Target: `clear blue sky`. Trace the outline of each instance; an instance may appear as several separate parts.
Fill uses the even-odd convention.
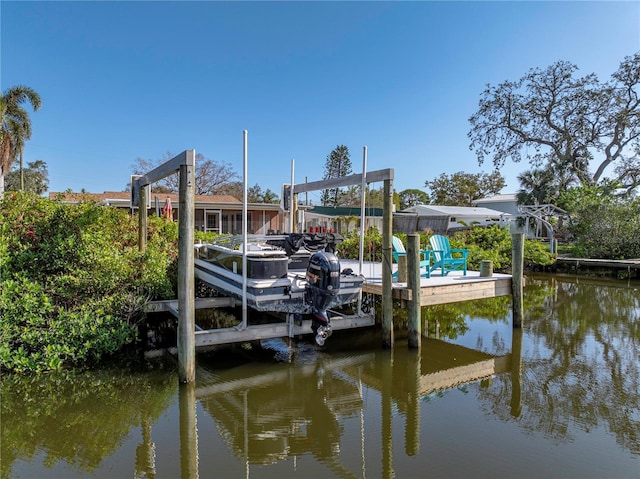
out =
[[[424,182],[446,172],[491,172],[492,164],[478,165],[467,138],[469,123],[485,85],[519,79],[532,67],[545,67],[560,59],[577,64],[582,75],[593,72],[607,81],[624,57],[640,50],[640,2],[204,2],[17,2],[1,1],[1,90],[21,83],[35,89],[42,96],[42,108],[31,115],[33,134],[25,149],[25,161],[43,160],[48,164],[51,191],[123,191],[136,158],[159,159],[168,151],[175,154],[190,148],[210,159],[229,163],[242,174],[242,130],[249,130],[248,182],[280,193],[281,184],[290,182],[291,158],[295,159],[295,182],[321,180],[326,157],[339,143],[349,146],[354,174],[361,171],[363,145],[368,146],[368,171],[394,167],[396,191],[412,188],[424,189]],[[501,170],[507,181],[506,193],[518,190],[516,175],[529,168],[527,164],[511,164]]]

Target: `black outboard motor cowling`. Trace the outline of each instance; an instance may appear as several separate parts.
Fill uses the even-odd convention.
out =
[[[334,253],[323,251],[312,255],[310,259],[306,274],[307,283],[305,289],[305,302],[312,306],[312,330],[319,335],[324,332],[323,342],[330,335],[329,322],[329,318],[326,311],[338,294],[340,287],[340,264],[338,259]],[[320,344],[317,336],[316,341]]]

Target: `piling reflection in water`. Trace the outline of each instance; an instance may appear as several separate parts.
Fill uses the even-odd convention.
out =
[[[195,385],[192,381],[188,383],[180,384],[179,389],[180,438],[180,453],[181,477],[195,479],[199,478],[198,469],[198,439],[196,409],[196,394]]]
[[[342,428],[338,418],[356,415],[364,408],[356,369],[372,359],[373,354],[365,354],[352,357],[326,358],[307,364],[283,364],[277,369],[270,368],[257,375],[254,368],[237,368],[221,373],[209,384],[198,381],[197,396],[203,409],[215,419],[217,429],[237,457],[246,459],[253,464],[269,464],[287,457],[311,453],[320,461],[332,463],[340,449],[340,439]],[[356,376],[346,375],[347,370],[356,371]]]
[[[199,379],[196,394],[203,408],[214,420],[219,433],[237,457],[245,460],[250,464],[269,464],[292,457],[310,454],[340,477],[360,477],[342,464],[340,456],[344,418],[361,415],[364,405],[362,394],[363,387],[378,391],[381,399],[382,461],[382,477],[393,477],[393,448],[392,425],[394,411],[406,418],[404,442],[406,454],[410,456],[420,454],[420,399],[437,391],[510,370],[511,354],[499,357],[433,339],[424,339],[422,350],[411,350],[398,344],[393,351],[382,350],[352,355],[329,355],[316,357],[309,363],[282,364],[279,368],[266,368],[264,372],[256,374],[255,368],[236,368],[216,373],[201,364],[201,377],[210,381]]]

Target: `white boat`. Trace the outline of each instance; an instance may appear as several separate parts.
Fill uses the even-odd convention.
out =
[[[364,280],[364,276],[355,274],[349,269],[340,271],[340,263],[334,252],[336,244],[343,239],[338,235],[311,233],[299,234],[294,233],[283,235],[249,235],[247,240],[246,263],[246,292],[247,306],[255,310],[299,314],[310,314],[318,326],[327,326],[330,321],[326,310],[357,301]],[[212,243],[195,245],[195,276],[220,293],[242,299],[243,289],[243,236],[224,236]]]

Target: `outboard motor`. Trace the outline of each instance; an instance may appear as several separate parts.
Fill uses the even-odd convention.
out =
[[[312,255],[310,259],[306,274],[307,283],[305,289],[305,302],[312,307],[312,330],[317,335],[315,339],[318,345],[322,346],[326,340],[332,333],[327,310],[339,292],[340,284],[340,266],[339,261],[335,254],[325,251],[321,251]]]

